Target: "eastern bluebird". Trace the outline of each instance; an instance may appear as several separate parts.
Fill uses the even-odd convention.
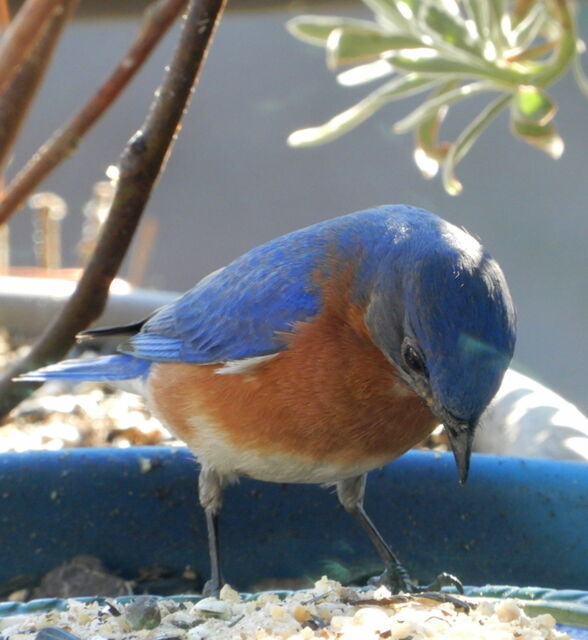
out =
[[[141,323],[86,332],[81,336],[127,335],[117,354],[90,360],[70,360],[21,376],[26,380],[67,379],[71,380],[138,381],[153,413],[193,451],[200,463],[199,498],[206,515],[211,563],[210,591],[217,591],[222,583],[218,546],[218,518],[224,486],[241,476],[276,482],[335,483],[340,504],[359,520],[383,561],[388,585],[397,590],[415,590],[414,584],[363,509],[366,473],[393,460],[428,435],[439,422],[444,423],[463,484],[467,477],[473,436],[480,416],[496,392],[512,356],[515,339],[515,313],[505,278],[497,264],[473,236],[423,209],[400,205],[383,206],[328,220],[288,234],[253,249],[226,266],[202,279],[194,288]]]

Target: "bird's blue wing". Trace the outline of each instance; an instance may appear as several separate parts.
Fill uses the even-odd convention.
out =
[[[224,268],[209,275],[175,302],[161,309],[145,323],[141,331],[120,347],[120,351],[142,358],[158,361],[186,362],[203,364],[270,354],[279,351],[285,347],[279,333],[291,331],[296,323],[313,317],[320,309],[320,293],[312,275],[323,254],[321,242],[304,234],[295,232],[252,250]]]
[[[353,263],[355,270],[354,301],[362,304],[367,301],[356,298],[369,292],[374,273],[385,254],[389,252],[398,238],[404,237],[411,226],[430,225],[436,217],[427,212],[402,205],[379,207],[325,221],[280,237],[253,249],[222,269],[209,275],[175,302],[161,309],[143,325],[142,330],[120,347],[121,352],[151,360],[204,364],[272,354],[285,348],[282,332],[291,332],[297,323],[308,320],[320,312],[323,286],[332,268],[344,268]]]

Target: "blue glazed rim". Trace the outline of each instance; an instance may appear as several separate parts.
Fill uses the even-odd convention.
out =
[[[424,583],[441,570],[449,570],[466,584],[521,585],[550,585],[554,589],[588,590],[588,537],[584,536],[588,507],[588,464],[474,455],[470,480],[465,487],[457,486],[455,467],[451,454],[412,452],[370,475],[365,506],[414,578]],[[196,502],[197,464],[185,448],[141,447],[121,450],[71,450],[67,452],[36,452],[0,455],[0,584],[19,574],[43,575],[76,555],[95,555],[124,579],[133,579],[144,567],[158,566],[180,576],[188,564],[202,577],[208,573],[205,519]],[[221,519],[225,567],[231,567],[226,579],[240,592],[252,592],[263,578],[306,578],[310,582],[326,574],[343,583],[360,582],[381,569],[376,555],[360,527],[355,525],[329,492],[313,485],[283,485],[245,480],[227,489]]]
[[[515,599],[529,615],[550,614],[556,619],[558,629],[567,633],[572,639],[582,640],[588,638],[588,591],[572,590],[563,590],[535,587],[519,587],[503,585],[488,585],[480,587],[472,586],[465,587],[465,596],[469,598],[482,599]],[[19,615],[38,614],[53,610],[65,610],[69,600],[60,598],[37,599],[26,603],[12,602],[0,602],[0,617]],[[105,597],[90,597],[72,598],[79,602],[119,603],[123,605],[133,601],[137,596],[130,595],[111,598]],[[174,596],[150,596],[162,600],[171,600],[175,602],[195,603],[202,599],[202,595],[178,595]],[[270,592],[282,597],[292,595],[293,591],[282,590]],[[265,592],[241,594],[247,600],[253,599]]]

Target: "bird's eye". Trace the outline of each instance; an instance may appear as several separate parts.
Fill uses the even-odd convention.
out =
[[[402,356],[407,367],[414,372],[422,376],[428,376],[428,371],[423,358],[417,350],[411,344],[405,344],[403,349]]]

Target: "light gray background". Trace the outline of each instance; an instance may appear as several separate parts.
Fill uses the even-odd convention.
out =
[[[390,125],[410,110],[416,101],[395,102],[351,134],[327,146],[293,151],[284,144],[289,131],[322,122],[364,95],[367,89],[341,89],[324,66],[323,52],[293,39],[282,26],[297,11],[231,12],[225,16],[171,160],[149,204],[149,216],[158,219],[160,228],[143,285],[182,290],[249,248],[282,233],[316,221],[382,203],[409,203],[428,208],[477,234],[506,271],[519,313],[519,334],[515,365],[587,410],[586,382],[588,297],[586,292],[588,219],[587,196],[588,101],[570,79],[564,79],[552,91],[561,106],[556,121],[567,147],[558,163],[509,136],[506,116],[497,120],[458,169],[466,190],[458,199],[445,195],[438,181],[423,181],[412,161],[412,138],[390,134]],[[77,20],[67,31],[9,169],[11,176],[40,142],[82,103],[121,55],[137,28],[138,15],[119,19]],[[64,231],[65,265],[76,265],[75,245],[80,235],[81,208],[108,164],[116,162],[124,143],[140,124],[175,42],[175,29],[114,108],[85,140],[77,155],[52,175],[42,188],[55,190],[67,200],[71,211]],[[29,213],[21,210],[11,222],[14,264],[32,263]],[[477,113],[482,102],[472,102],[457,108],[446,124],[448,138]],[[354,12],[346,6],[338,12],[349,15]]]

